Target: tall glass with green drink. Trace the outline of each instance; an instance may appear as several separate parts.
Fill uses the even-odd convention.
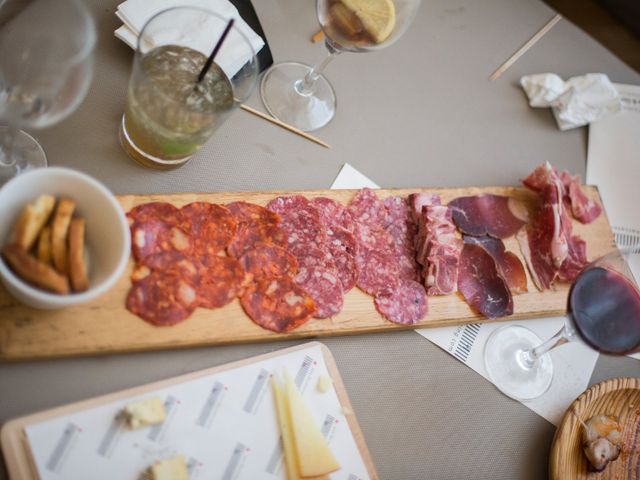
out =
[[[199,83],[198,76],[210,53],[224,32],[229,20],[210,11],[194,7],[177,7],[160,12],[149,20],[139,35],[128,91],[127,101],[120,129],[120,141],[126,152],[134,159],[145,166],[162,169],[174,168],[187,162],[198,149],[203,146],[234,109],[251,95],[257,82],[258,64],[253,46],[242,31],[232,26],[206,75]]]

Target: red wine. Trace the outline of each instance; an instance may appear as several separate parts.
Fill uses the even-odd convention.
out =
[[[640,294],[633,284],[624,276],[617,272],[601,267],[592,267],[581,273],[575,281],[570,291],[568,308],[578,332],[585,341],[594,348],[604,353],[619,354],[628,354],[640,349]]]

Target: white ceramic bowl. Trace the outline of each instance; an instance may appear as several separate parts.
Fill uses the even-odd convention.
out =
[[[130,254],[130,236],[128,223],[124,213],[117,200],[106,187],[88,175],[71,169],[55,167],[34,170],[15,177],[0,189],[0,246],[9,241],[16,221],[25,204],[32,202],[41,194],[46,194],[73,199],[77,203],[74,215],[84,218],[86,223],[86,246],[89,282],[89,289],[85,292],[61,295],[44,291],[28,284],[15,275],[4,260],[0,259],[0,278],[10,294],[23,303],[35,308],[46,309],[55,309],[87,302],[101,295],[111,288],[123,273]]]

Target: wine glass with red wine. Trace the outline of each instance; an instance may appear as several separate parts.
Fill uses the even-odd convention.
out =
[[[491,380],[505,394],[518,400],[529,400],[539,397],[549,388],[553,375],[553,365],[548,351],[573,340],[580,339],[592,348],[606,354],[624,355],[640,351],[640,291],[626,260],[629,255],[640,253],[640,246],[615,251],[600,258],[586,266],[572,284],[568,295],[567,320],[561,331],[543,343],[537,335],[527,328],[519,326],[505,326],[494,331],[485,344],[485,366]]]
[[[299,62],[286,62],[275,64],[266,71],[263,77],[260,89],[261,97],[266,108],[274,117],[303,131],[312,131],[324,126],[335,116],[336,106],[336,96],[332,86],[322,73],[331,60],[343,52],[365,52],[379,50],[393,44],[407,29],[413,20],[420,4],[420,0],[316,0],[316,13],[323,31],[328,55],[313,67]]]

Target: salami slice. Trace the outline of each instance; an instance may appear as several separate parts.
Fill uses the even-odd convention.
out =
[[[176,251],[166,251],[150,255],[142,259],[141,264],[137,265],[132,274],[132,281],[139,281],[154,271],[174,272],[186,279],[193,285],[199,284],[199,276],[198,267],[192,258]]]
[[[131,209],[127,214],[130,225],[149,221],[161,220],[170,225],[180,225],[182,221],[181,211],[173,205],[165,202],[151,202],[139,205]]]
[[[181,208],[183,220],[182,226],[184,230],[190,232],[193,239],[195,255],[215,255],[221,250],[228,246],[235,235],[237,226],[236,221],[230,211],[226,208],[220,205],[203,202],[193,202]]]
[[[332,199],[325,197],[317,197],[311,200],[312,205],[317,208],[319,213],[322,224],[328,227],[341,227],[353,233],[356,223],[351,214],[344,205]]]
[[[315,312],[315,305],[313,299],[289,277],[266,278],[259,281],[241,297],[241,305],[249,317],[258,325],[266,329],[276,332],[285,332],[290,331],[307,322]]]
[[[198,305],[196,289],[187,280],[175,272],[154,271],[143,279],[134,283],[128,295],[126,302],[126,308],[148,322],[158,326],[167,326],[174,325],[188,318]]]
[[[199,269],[200,281],[198,288],[199,305],[206,308],[218,308],[227,304],[241,294],[245,279],[245,273],[239,261],[231,257],[209,256],[204,259]]]
[[[368,188],[362,188],[351,201],[348,207],[348,211],[352,216],[354,221],[362,225],[366,225],[370,227],[383,227],[386,219],[386,209],[384,204],[376,195],[374,191]]]
[[[252,250],[247,251],[239,260],[246,273],[251,275],[253,279],[258,280],[269,277],[275,277],[287,275],[294,276],[298,269],[298,263],[295,256],[287,250],[281,247],[271,244],[261,243],[257,243]]]
[[[191,253],[192,247],[192,241],[190,235],[182,229],[160,220],[151,220],[143,222],[137,222],[132,225],[132,246],[134,257],[137,261],[142,261],[145,257],[162,252],[171,251],[179,252],[187,255]]]
[[[287,246],[290,247],[296,244],[303,244],[323,248],[325,240],[325,234],[320,219],[320,215],[317,208],[310,203],[306,198],[300,195],[282,196],[276,198],[267,204],[267,208],[279,214],[281,218],[281,226],[287,236]]]
[[[335,271],[340,280],[342,285],[343,293],[347,293],[349,291],[356,285],[358,277],[358,271],[355,259],[356,258],[343,250],[340,250],[332,253],[332,260]]]
[[[359,225],[356,233],[356,237],[359,250],[371,250],[387,252],[391,252],[394,248],[393,244],[394,242],[390,235],[383,229],[381,227],[364,225]]]
[[[267,223],[240,223],[235,236],[227,248],[227,253],[231,256],[237,258],[241,257],[244,253],[251,249],[258,243],[269,243],[283,247],[287,245],[287,240],[286,235],[283,231],[277,224]]]
[[[343,295],[342,284],[338,276],[333,271],[317,267],[315,268],[302,268],[295,278],[295,282],[300,286],[313,298],[316,308],[315,318],[325,318],[333,316],[339,313],[342,308],[343,302]]]
[[[417,282],[412,280],[403,280],[397,285],[382,289],[376,296],[374,301],[377,309],[383,316],[392,322],[407,325],[411,325],[418,322],[427,314],[428,308],[426,292],[423,286]]]
[[[356,262],[358,269],[358,277],[357,286],[367,293],[374,295],[386,288],[394,286],[398,279],[398,265],[393,256],[380,251],[370,250],[360,251],[356,257]]]
[[[278,215],[264,207],[254,204],[242,201],[238,201],[227,204],[226,207],[232,214],[238,223],[266,223],[275,225],[279,223],[280,219]]]
[[[336,226],[327,228],[327,247],[332,254],[337,251],[341,250],[353,256],[357,254],[358,247],[356,239],[352,233],[342,227]]]
[[[329,269],[333,269],[334,268],[332,256],[329,252],[314,245],[306,245],[301,243],[292,245],[289,249],[296,258],[300,269],[307,267],[321,267]]]

